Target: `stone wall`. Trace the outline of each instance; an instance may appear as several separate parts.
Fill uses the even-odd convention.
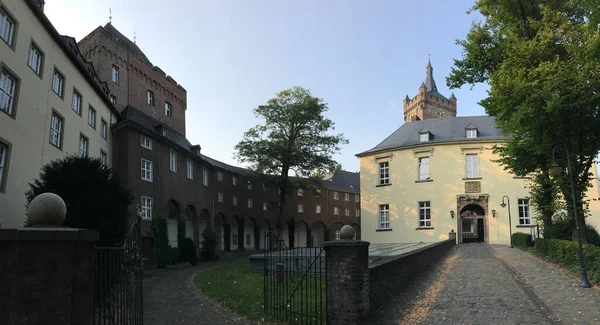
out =
[[[410,252],[405,255],[401,255],[391,260],[387,260],[380,263],[374,263],[369,266],[369,299],[370,303],[369,316],[372,316],[385,307],[387,303],[400,291],[406,288],[414,278],[420,275],[430,266],[441,260],[446,253],[455,245],[455,239],[450,239],[436,243],[418,250]]]

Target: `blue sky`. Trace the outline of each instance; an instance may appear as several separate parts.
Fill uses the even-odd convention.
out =
[[[111,7],[113,25],[132,40],[135,31],[138,44],[152,62],[184,86],[188,92],[187,137],[193,144],[200,143],[205,154],[230,164],[240,165],[233,157],[234,146],[239,142],[246,130],[260,122],[250,111],[274,96],[279,91],[294,86],[305,87],[330,105],[326,116],[335,122],[336,132],[342,132],[350,141],[336,158],[346,170],[359,171],[359,161],[354,155],[375,146],[404,123],[402,101],[406,95],[413,97],[424,77],[429,52],[439,92],[449,97],[450,93],[445,83],[454,59],[461,57],[461,49],[455,41],[465,37],[471,25],[479,16],[466,13],[475,0],[434,1],[360,0],[197,0],[146,1],[138,0],[48,0],[45,11],[59,32],[80,39],[97,27],[107,23]],[[458,99],[458,116],[485,115],[484,109],[476,103],[486,96],[487,85],[477,85],[472,91],[469,86],[453,91]]]

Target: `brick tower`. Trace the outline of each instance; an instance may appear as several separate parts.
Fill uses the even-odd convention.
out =
[[[110,22],[104,26],[100,26],[82,39],[78,44],[80,50],[88,61],[92,62],[100,79],[107,81],[113,101],[121,112],[128,104],[151,116],[179,132],[185,136],[185,112],[187,108],[187,91],[171,77],[167,75],[158,67],[153,65],[137,45],[122,34]]]
[[[452,93],[449,99],[439,93],[433,76],[433,69],[429,60],[426,70],[426,77],[424,82],[420,86],[418,95],[411,99],[407,95],[403,101],[404,111],[404,122],[444,117],[455,117],[457,112],[457,102],[456,97]]]

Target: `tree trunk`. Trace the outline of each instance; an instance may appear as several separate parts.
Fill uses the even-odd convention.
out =
[[[288,180],[288,176],[289,168],[287,167],[282,168],[282,173],[280,177],[280,187],[278,212],[277,223],[277,234],[278,240],[283,239],[283,220],[285,212],[285,206],[286,192]]]
[[[540,212],[542,216],[543,234],[545,238],[549,237],[551,227],[553,222],[552,218],[555,212],[552,203],[554,199],[554,184],[552,180],[551,180],[547,171],[543,171],[540,177],[541,177],[539,184],[540,188],[541,187],[543,199],[541,203],[542,208]]]

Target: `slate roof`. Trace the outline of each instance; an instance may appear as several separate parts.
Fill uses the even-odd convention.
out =
[[[120,32],[109,22],[103,28],[108,32],[114,37],[118,39],[119,42],[123,44],[131,50],[141,59],[151,64],[149,60],[140,48],[133,42]]]
[[[494,117],[488,116],[469,116],[467,117],[453,117],[429,119],[409,122],[404,124],[384,140],[372,149],[363,152],[355,155],[359,157],[373,153],[417,145],[437,144],[447,142],[463,141],[500,140],[507,138],[497,126]],[[478,130],[478,137],[467,139],[465,130],[467,126],[475,126]],[[429,142],[419,142],[419,132],[423,129],[429,130],[431,134]]]
[[[344,190],[347,191],[360,192],[360,174],[356,172],[352,172],[341,170],[335,172],[335,174],[331,178],[322,180],[321,183],[323,187],[330,189]]]

